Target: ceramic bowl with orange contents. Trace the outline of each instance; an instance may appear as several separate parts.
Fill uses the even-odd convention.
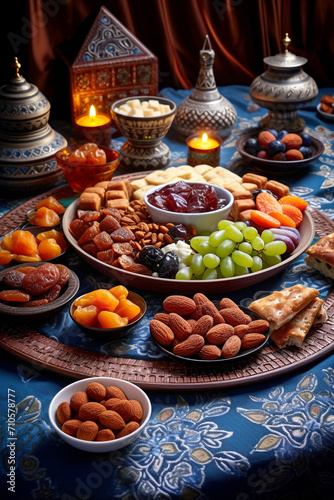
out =
[[[109,181],[114,173],[118,165],[118,153],[110,148],[103,146],[99,146],[93,143],[83,143],[64,148],[55,155],[59,166],[62,170],[65,177],[70,186],[75,193],[82,193],[87,187],[91,187],[100,182],[105,181]]]
[[[118,285],[110,289],[98,289],[76,298],[72,303],[69,310],[72,319],[80,329],[89,334],[94,335],[105,335],[112,339],[118,339],[129,335],[143,318],[146,312],[146,302],[141,296],[134,292],[130,291],[123,285]]]

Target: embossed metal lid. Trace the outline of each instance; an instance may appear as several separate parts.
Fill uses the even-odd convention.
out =
[[[269,66],[273,68],[280,69],[287,69],[291,68],[291,69],[300,67],[306,64],[308,60],[304,57],[298,56],[292,53],[287,49],[291,41],[289,37],[288,33],[286,33],[283,42],[285,48],[283,53],[276,54],[275,56],[270,56],[263,59],[264,62]]]
[[[21,162],[34,161],[54,155],[57,151],[66,146],[67,142],[58,132],[54,131],[48,123],[51,107],[49,101],[36,86],[28,82],[18,73],[21,66],[16,57],[13,66],[14,70],[14,74],[8,83],[0,88],[0,161],[13,162]]]

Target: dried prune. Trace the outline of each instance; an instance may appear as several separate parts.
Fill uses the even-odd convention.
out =
[[[158,272],[159,277],[168,278],[174,278],[176,274],[179,269],[179,259],[176,253],[172,251],[170,251],[165,254],[163,258],[159,267]]]
[[[54,286],[58,282],[60,275],[60,273],[56,265],[50,263],[46,263],[37,268],[32,272],[28,274],[24,275],[22,282],[22,286],[24,290],[28,293],[33,296],[40,295],[46,292]]]
[[[156,247],[152,245],[146,245],[140,252],[138,258],[139,262],[149,268],[153,272],[157,272],[160,266],[165,254],[162,249]]]
[[[0,292],[0,298],[2,301],[9,302],[16,302],[21,303],[30,301],[31,295],[21,290],[13,289],[9,289],[11,290],[4,290]]]
[[[187,243],[189,243],[193,236],[196,236],[196,231],[194,227],[192,226],[188,227],[183,224],[177,224],[170,229],[167,234],[172,238],[175,243],[180,240],[184,241]]]
[[[22,287],[22,281],[25,274],[17,270],[9,270],[7,271],[6,271],[3,277],[3,282],[8,286],[12,288],[21,289]]]

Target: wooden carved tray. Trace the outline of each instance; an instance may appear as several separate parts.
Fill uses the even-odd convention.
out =
[[[332,288],[324,303],[328,316],[327,322],[309,334],[300,349],[288,348],[281,350],[270,344],[250,358],[222,367],[218,365],[206,366],[179,363],[174,361],[150,361],[127,358],[118,358],[68,345],[62,344],[34,330],[24,326],[0,326],[0,346],[5,350],[24,360],[51,371],[76,379],[98,376],[108,376],[130,381],[145,389],[155,390],[164,389],[192,390],[239,386],[268,380],[291,372],[320,360],[334,351],[334,294]],[[22,204],[0,219],[0,233],[4,234],[13,229],[23,220],[27,210],[34,207],[38,201],[52,194],[59,198],[74,196],[69,187],[61,187],[38,196]],[[334,231],[334,222],[319,211],[310,208],[318,236],[322,237]],[[142,177],[142,173],[126,175],[132,179]]]

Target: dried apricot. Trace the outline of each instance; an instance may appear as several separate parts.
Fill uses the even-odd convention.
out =
[[[32,272],[25,275],[22,281],[22,286],[25,291],[31,295],[35,296],[40,295],[46,292],[54,286],[57,282],[59,278],[59,270],[54,264],[50,263],[46,263],[38,267]]]
[[[46,239],[52,238],[56,240],[57,244],[61,247],[62,253],[66,248],[67,243],[62,233],[62,232],[59,231],[55,229],[50,230],[39,233],[36,237],[37,241],[40,242]]]
[[[16,256],[17,255],[12,253],[8,250],[6,250],[1,247],[0,248],[0,265],[5,265],[10,263],[12,259],[14,259]]]
[[[279,199],[279,202],[282,206],[282,204],[286,204],[291,205],[296,207],[302,212],[307,208],[308,204],[305,200],[297,196],[293,195],[286,195]]]
[[[128,324],[128,318],[124,317],[122,317],[118,314],[114,312],[106,311],[101,311],[98,316],[98,321],[102,328],[116,328],[120,327],[125,326]]]
[[[25,274],[17,270],[7,270],[4,275],[2,279],[3,282],[8,286],[12,288],[22,288],[22,281]]]
[[[97,306],[93,305],[88,305],[83,307],[79,306],[75,309],[74,308],[73,315],[74,319],[79,323],[86,326],[95,326],[97,322],[98,316],[100,310]]]
[[[0,299],[7,302],[22,302],[24,303],[29,301],[31,297],[30,294],[27,293],[21,290],[13,289],[9,289],[11,290],[4,290],[0,292]]]
[[[90,305],[95,305],[101,309],[105,309],[113,312],[116,308],[119,302],[117,298],[107,290],[99,289],[88,293],[83,296],[78,298],[74,303],[75,306],[82,306],[82,307]]]
[[[65,207],[53,196],[49,196],[36,204],[35,209],[37,210],[42,207],[46,207],[52,210],[58,214],[58,215],[63,213],[65,211]]]
[[[59,277],[57,284],[61,287],[64,287],[65,285],[68,281],[70,277],[71,273],[70,269],[65,266],[66,265],[60,264],[55,264],[59,271],[60,276]]]
[[[251,219],[254,223],[260,225],[258,226],[269,228],[279,227],[282,225],[281,224],[278,220],[267,214],[258,210],[252,210],[251,213]]]
[[[109,290],[114,296],[120,300],[122,298],[126,298],[128,295],[128,289],[123,285],[119,285],[115,286]]]
[[[40,207],[37,211],[29,221],[34,225],[40,226],[51,227],[56,225],[60,223],[60,218],[58,214],[53,210],[46,207]]]
[[[277,212],[273,211],[275,212],[270,212],[270,214],[269,215],[273,217],[279,221],[283,227],[284,226],[295,228],[296,227],[296,223],[287,215],[284,214],[280,212]]]
[[[49,238],[41,241],[38,247],[38,250],[42,260],[49,260],[57,257],[62,253],[62,249],[54,238]]]
[[[260,192],[256,197],[256,205],[257,209],[263,212],[268,214],[271,212],[281,212],[282,214],[282,208],[280,204],[277,200],[272,194],[265,192]]]
[[[22,255],[26,255],[28,256],[37,253],[37,242],[35,236],[31,232],[22,230],[16,230],[10,235],[6,235],[9,237],[8,241],[10,241],[9,248],[7,248],[6,243],[6,237],[4,238],[3,243],[7,249],[14,253]]]
[[[133,303],[133,302],[126,298],[120,298],[119,303],[115,309],[115,313],[119,314],[122,317],[127,317],[129,321],[130,321],[140,314],[141,310],[139,306]]]
[[[287,215],[288,216],[295,222],[297,228],[299,226],[303,219],[303,215],[299,208],[295,207],[296,206],[286,204],[282,204],[283,214]]]

